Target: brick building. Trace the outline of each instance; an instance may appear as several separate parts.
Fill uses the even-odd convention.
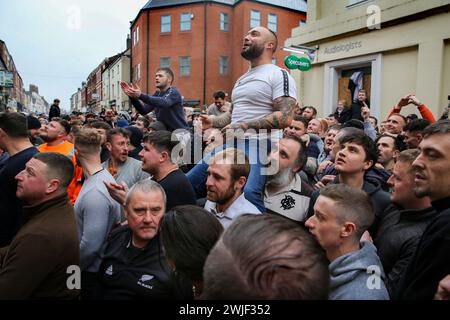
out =
[[[0,71],[12,73],[13,77],[13,87],[0,87],[0,111],[6,109],[6,106],[10,107],[19,111],[23,110],[25,102],[25,95],[23,86],[23,82],[22,78],[16,68],[13,57],[9,52],[5,42],[0,39]]]
[[[236,80],[248,70],[248,64],[240,55],[243,37],[252,27],[261,25],[268,27],[277,33],[279,40],[279,48],[283,46],[285,40],[291,36],[291,30],[306,21],[306,1],[302,0],[219,0],[215,1],[175,0],[151,0],[142,8],[131,25],[132,44],[131,49],[131,81],[139,86],[145,92],[154,93],[154,79],[155,70],[161,66],[169,66],[175,73],[174,86],[180,89],[187,105],[202,105],[212,103],[212,93],[220,89],[230,93]],[[273,62],[281,66],[287,53],[278,49]]]

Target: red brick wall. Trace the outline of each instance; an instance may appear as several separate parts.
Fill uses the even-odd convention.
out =
[[[135,66],[141,63],[141,79],[136,82],[142,90],[151,93],[155,92],[154,81],[154,74],[159,66],[161,57],[171,57],[171,67],[175,74],[174,86],[178,88],[186,100],[200,100],[201,104],[209,104],[213,102],[212,93],[217,90],[224,90],[230,94],[236,80],[248,70],[248,63],[240,55],[244,35],[250,30],[250,9],[261,11],[261,26],[267,26],[268,14],[272,13],[277,14],[277,34],[279,38],[279,48],[283,46],[286,39],[291,36],[291,30],[298,25],[300,20],[305,18],[304,14],[254,2],[244,0],[235,7],[228,6],[216,3],[207,3],[207,26],[206,83],[205,93],[206,101],[203,101],[204,45],[204,4],[200,3],[166,8],[154,9],[141,12],[131,31],[131,36],[133,41],[133,34],[139,25],[139,42],[135,47],[132,43],[132,82],[134,78]],[[191,56],[191,72],[189,76],[179,77],[179,56]],[[186,12],[193,14],[190,31],[180,31],[180,14]],[[171,15],[171,32],[162,35],[160,23],[162,15]],[[219,73],[219,62],[220,56],[229,56],[229,72],[226,76]],[[220,12],[229,13],[229,32],[220,31]],[[278,49],[275,57],[279,66],[283,66],[283,58],[289,54]],[[149,14],[149,32],[147,34],[147,18]],[[148,53],[149,64],[147,67],[147,43],[149,48]]]

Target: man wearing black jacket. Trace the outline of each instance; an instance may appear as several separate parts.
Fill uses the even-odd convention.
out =
[[[423,130],[423,139],[419,146],[420,154],[412,165],[416,171],[415,180],[415,196],[429,196],[433,207],[438,213],[425,230],[413,259],[400,283],[397,298],[408,300],[414,300],[433,299],[438,287],[439,281],[450,273],[450,155],[450,120],[441,120]]]
[[[49,113],[49,118],[48,120],[49,122],[53,120],[51,119],[55,117],[60,117],[61,115],[60,106],[59,108],[60,101],[59,99],[55,99],[53,103],[50,108]]]

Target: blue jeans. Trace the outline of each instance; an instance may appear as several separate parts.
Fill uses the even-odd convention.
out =
[[[251,166],[250,173],[244,188],[245,198],[257,207],[261,212],[265,212],[264,199],[263,200],[266,175],[262,174],[262,169],[267,163],[267,157],[271,150],[271,143],[269,139],[265,140],[247,139],[238,139],[233,142],[224,145],[215,149],[214,151],[207,155],[192,168],[187,174],[187,176],[193,187],[198,198],[206,197],[206,181],[208,176],[207,172],[209,160],[213,155],[227,148],[233,147],[244,152],[249,159]]]

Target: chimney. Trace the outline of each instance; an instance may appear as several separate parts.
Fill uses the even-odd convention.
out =
[[[127,35],[126,44],[126,48],[127,50],[131,49],[131,39],[130,34]]]

